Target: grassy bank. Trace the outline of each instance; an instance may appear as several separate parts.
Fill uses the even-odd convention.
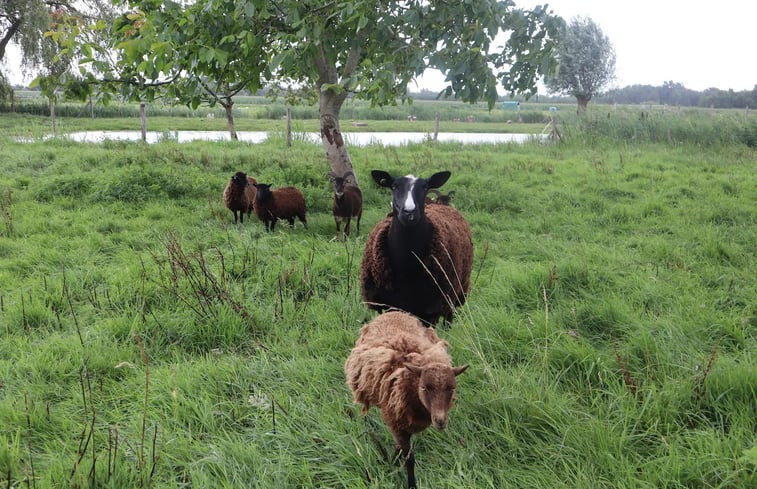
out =
[[[439,132],[537,133],[549,130],[547,125],[551,117],[556,117],[558,130],[567,142],[589,146],[600,144],[652,144],[704,146],[735,145],[757,148],[757,111],[698,109],[661,106],[626,106],[592,105],[586,114],[577,115],[573,106],[560,104],[553,113],[546,104],[522,103],[520,111],[503,110],[497,106],[490,112],[485,104],[468,105],[461,102],[419,100],[414,103],[387,107],[372,107],[364,101],[347,101],[341,112],[341,127],[344,132],[416,132],[433,134],[435,127],[435,114],[439,115]],[[62,102],[56,109],[57,134],[89,130],[140,130],[139,108],[137,104],[114,104],[108,107],[96,106],[93,118],[87,105]],[[166,132],[180,130],[228,131],[223,109],[204,107],[194,110],[181,107],[152,104],[147,107],[147,127],[149,131]],[[280,102],[272,102],[260,97],[240,97],[234,109],[235,124],[237,131],[285,131],[287,106]],[[48,107],[37,98],[17,103],[16,113],[5,113],[0,119],[0,137],[44,138],[53,132]],[[294,133],[319,132],[317,106],[298,105],[291,108]],[[407,116],[417,117],[411,122]],[[9,107],[0,107],[1,112]]]
[[[147,118],[147,131],[167,132],[181,130],[204,131],[229,131],[224,118],[158,116]],[[57,119],[57,130],[59,135],[77,131],[108,130],[141,131],[140,121],[139,117],[123,118],[64,118]],[[340,122],[344,132],[417,132],[434,134],[434,121],[417,121],[357,120],[345,119]],[[544,124],[467,122],[446,120],[440,123],[440,132],[538,133],[544,128]],[[23,115],[0,117],[0,129],[7,136],[42,138],[52,134],[52,125],[47,117]],[[286,120],[275,120],[243,118],[234,120],[236,131],[270,131],[286,133]],[[320,128],[318,119],[293,120],[292,127],[293,133],[312,132],[318,133]]]
[[[443,190],[456,190],[454,205],[470,220],[476,248],[471,296],[452,327],[438,333],[450,342],[454,361],[472,366],[459,380],[458,401],[446,432],[427,431],[415,439],[420,487],[476,488],[533,487],[752,487],[756,483],[757,347],[757,156],[745,144],[703,146],[596,141],[592,144],[467,146],[423,144],[397,148],[351,148],[366,199],[361,233],[346,243],[335,242],[323,149],[314,145],[203,143],[143,145],[129,143],[77,144],[59,140],[21,144],[5,139],[0,150],[0,487],[401,487],[404,471],[391,463],[391,439],[375,409],[364,419],[353,404],[341,370],[360,326],[372,316],[360,302],[358,270],[366,233],[388,210],[389,195],[367,182],[370,168],[424,175],[446,168],[454,174]],[[266,234],[257,220],[237,226],[220,201],[226,180],[239,169],[275,186],[294,183],[305,192],[311,225]]]

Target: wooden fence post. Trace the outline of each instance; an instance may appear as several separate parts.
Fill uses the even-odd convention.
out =
[[[550,136],[553,142],[557,142],[557,141],[561,140],[561,136],[557,127],[557,120],[555,116],[551,116],[551,134]]]
[[[49,106],[50,116],[52,124],[53,135],[55,136],[57,132],[56,118],[55,113],[55,104],[54,100],[51,96],[49,99]]]
[[[145,103],[141,101],[140,106],[140,110],[141,132],[141,137],[143,142],[146,142],[146,122]]]
[[[288,106],[286,114],[286,135],[287,147],[291,147],[292,141],[292,133],[291,114],[291,110]]]
[[[437,141],[438,134],[439,130],[439,121],[440,119],[439,112],[435,112],[434,124],[434,128],[433,141]]]

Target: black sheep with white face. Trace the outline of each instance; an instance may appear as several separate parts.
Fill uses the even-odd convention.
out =
[[[448,170],[436,173],[428,179],[419,178],[412,175],[407,175],[403,177],[392,177],[389,173],[379,170],[373,170],[371,174],[378,185],[384,187],[391,188],[393,193],[392,204],[394,215],[402,226],[413,226],[424,223],[424,209],[426,196],[429,190],[441,187],[449,178],[451,174]]]
[[[408,312],[418,317],[428,324],[435,324],[441,316],[450,322],[455,308],[464,304],[468,292],[473,250],[470,228],[462,215],[452,207],[440,205],[425,205],[425,199],[429,190],[440,187],[450,178],[450,171],[439,172],[426,179],[413,176],[395,177],[384,171],[374,170],[371,175],[378,185],[392,190],[392,213],[376,225],[367,240],[361,270],[361,287],[363,298],[369,308],[381,311],[393,308]]]

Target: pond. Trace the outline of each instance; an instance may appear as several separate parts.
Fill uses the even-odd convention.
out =
[[[418,143],[430,140],[431,134],[419,132],[355,132],[353,133],[343,133],[348,145],[363,146],[374,144],[389,146],[397,146],[410,143]],[[531,140],[538,140],[543,139],[544,135],[534,134],[477,133],[440,133],[436,139],[440,142],[457,142],[465,144],[500,143],[521,143]],[[162,132],[148,131],[146,135],[148,144],[163,141],[176,141],[181,143],[198,140],[207,141],[229,141],[230,137],[228,131],[187,131],[183,130]],[[141,137],[140,131],[82,131],[64,134],[65,137],[81,142],[101,142],[107,140],[139,141]],[[250,143],[261,143],[271,136],[284,138],[284,134],[279,132],[253,131],[238,131],[238,140]],[[307,133],[293,133],[293,139],[310,141],[314,143],[320,143],[319,133],[309,132]]]

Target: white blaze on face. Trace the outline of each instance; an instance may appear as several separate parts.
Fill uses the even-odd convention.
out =
[[[413,193],[414,187],[417,180],[416,176],[410,175],[406,175],[410,182],[405,201],[403,207],[405,211],[410,212],[415,211],[416,205],[414,200]]]

